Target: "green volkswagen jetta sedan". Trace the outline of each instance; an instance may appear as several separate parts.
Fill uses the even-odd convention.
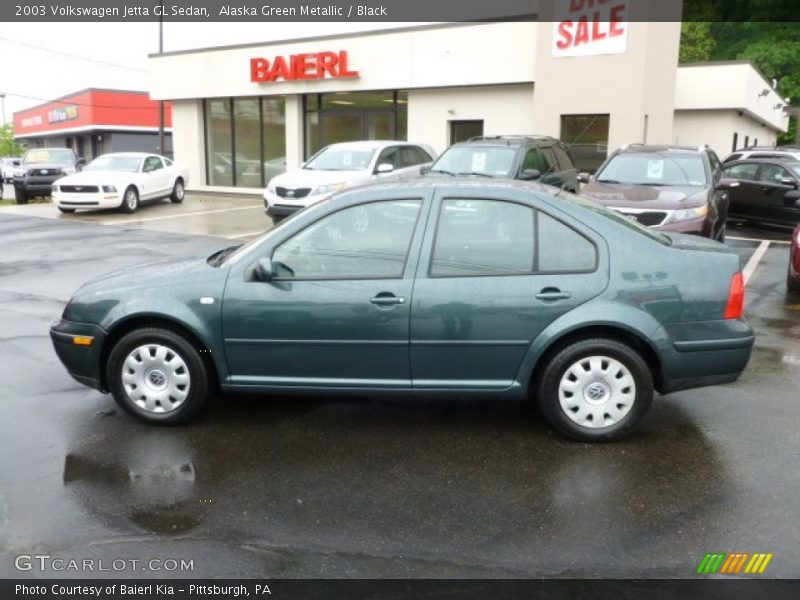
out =
[[[629,433],[648,410],[654,394],[734,381],[747,365],[755,338],[743,317],[744,288],[738,255],[716,241],[678,234],[659,234],[589,201],[538,183],[429,177],[351,189],[307,208],[252,242],[199,259],[131,267],[92,281],[78,290],[50,331],[57,353],[74,379],[113,396],[126,412],[151,424],[177,424],[196,416],[216,390],[270,395],[369,394],[445,395],[535,399],[552,427],[568,437],[591,441],[615,440]]]

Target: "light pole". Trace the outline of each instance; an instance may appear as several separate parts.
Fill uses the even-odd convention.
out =
[[[0,125],[5,130],[6,119],[5,114],[5,100],[6,94],[0,92],[0,104],[2,108],[2,122]],[[6,143],[6,147],[2,149],[4,150],[8,149],[7,154],[10,154],[10,145]],[[4,141],[5,143],[5,138]]]
[[[162,155],[166,155],[164,143],[165,110],[164,103],[162,99],[159,103],[159,153]],[[163,54],[163,21],[164,5],[163,0],[161,0],[160,5],[161,9],[159,13],[159,54]]]

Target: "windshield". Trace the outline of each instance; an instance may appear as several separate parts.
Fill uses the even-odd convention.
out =
[[[304,165],[303,169],[318,170],[343,171],[363,170],[368,168],[375,153],[375,149],[361,149],[347,148],[328,146],[315,155]]]
[[[652,239],[664,245],[671,245],[671,240],[666,236],[656,231],[650,229],[636,221],[628,218],[615,211],[610,209],[587,198],[574,195],[562,190],[558,194],[559,201],[563,199],[578,205],[627,228]]]
[[[703,186],[707,184],[706,174],[704,164],[700,154],[680,154],[672,152],[649,152],[643,153],[619,154],[613,157],[597,175],[596,180],[601,183],[617,183],[630,185],[673,186]]]
[[[97,158],[87,165],[83,171],[97,171],[101,170],[108,171],[138,172],[141,162],[141,158],[129,156],[113,156],[105,155]]]
[[[793,172],[795,175],[800,176],[800,162],[792,162],[790,163],[784,163],[784,166]]]
[[[26,164],[46,164],[73,165],[75,160],[72,150],[68,149],[61,149],[44,148],[29,150],[22,161]]]
[[[431,167],[431,172],[445,172],[451,174],[475,174],[496,177],[512,177],[515,160],[517,152],[515,148],[501,147],[475,146],[453,146],[444,153]]]

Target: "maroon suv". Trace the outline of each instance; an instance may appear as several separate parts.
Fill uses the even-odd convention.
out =
[[[720,160],[709,147],[697,148],[632,144],[617,150],[601,166],[593,177],[583,172],[578,179],[585,184],[581,190],[582,194],[653,229],[695,234],[724,242],[729,199],[727,191],[739,184],[735,180],[723,179]]]

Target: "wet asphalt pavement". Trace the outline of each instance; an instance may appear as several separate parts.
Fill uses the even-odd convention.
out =
[[[748,285],[748,315],[759,336],[750,366],[737,383],[659,397],[633,437],[608,446],[568,442],[551,432],[526,404],[494,401],[437,402],[374,399],[366,401],[266,398],[224,398],[196,423],[178,428],[154,428],[135,422],[117,410],[111,398],[79,385],[68,376],[52,350],[47,329],[73,291],[85,280],[120,266],[165,256],[204,255],[232,243],[221,238],[0,213],[0,578],[88,575],[64,572],[16,571],[14,556],[38,553],[66,559],[193,559],[194,571],[142,571],[141,565],[95,576],[288,577],[691,577],[706,552],[774,552],[767,576],[800,578],[800,434],[800,299],[785,296],[786,243],[772,243]],[[731,240],[746,261],[759,243]],[[728,235],[765,236],[761,231],[736,230]],[[787,240],[787,232],[770,232],[768,238]]]

